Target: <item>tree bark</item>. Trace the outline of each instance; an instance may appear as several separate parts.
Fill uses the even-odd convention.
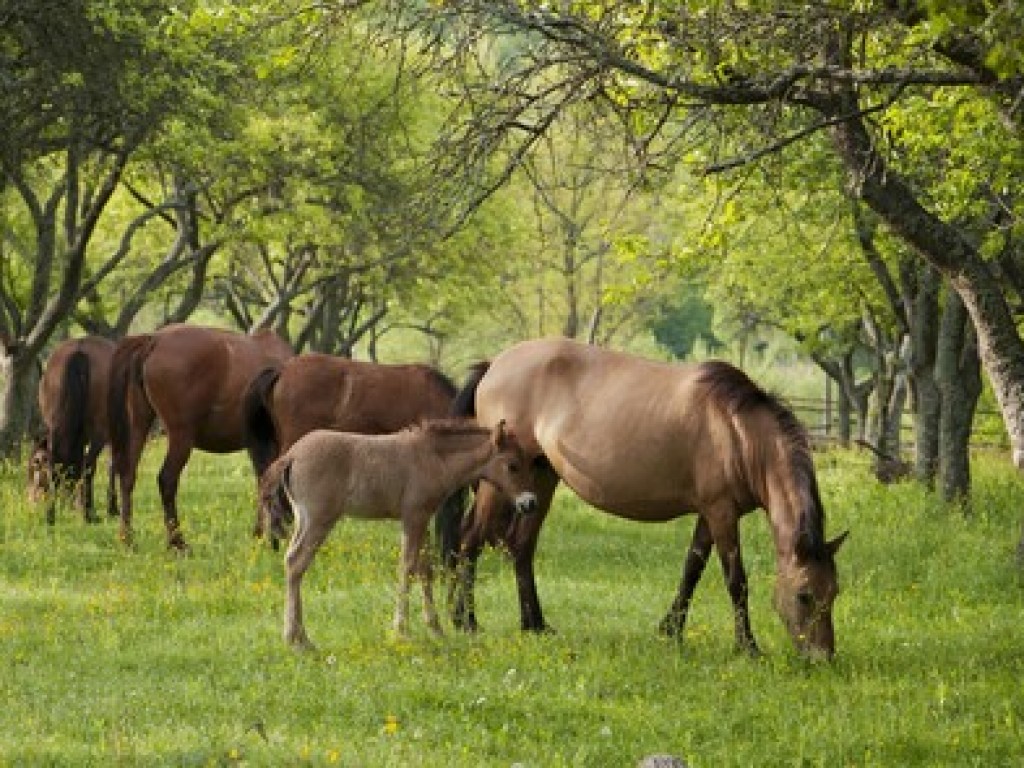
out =
[[[960,501],[966,503],[969,499],[971,477],[969,444],[974,415],[982,387],[979,360],[975,334],[963,302],[957,293],[950,291],[947,296],[938,342],[936,368],[938,384],[942,394],[940,437],[939,473],[943,499],[950,502]]]
[[[0,456],[17,457],[21,455],[24,436],[36,433],[40,427],[38,412],[35,405],[40,373],[36,357],[24,348],[0,344]]]

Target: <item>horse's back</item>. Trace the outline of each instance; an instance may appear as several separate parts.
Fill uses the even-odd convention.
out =
[[[669,519],[713,503],[717,494],[729,492],[729,468],[724,461],[735,448],[736,437],[727,419],[707,404],[698,365],[664,363],[565,339],[543,339],[518,343],[495,358],[477,390],[476,409],[481,423],[491,424],[504,417],[529,452],[543,453],[561,478],[588,503],[616,514],[639,519]]]
[[[274,389],[274,413],[283,447],[289,445],[311,430],[326,429],[367,434],[391,433],[426,418],[440,418],[447,415],[455,390],[445,388],[438,373],[427,366],[418,364],[388,365],[359,361],[317,353],[308,353],[289,360],[283,367]]]
[[[304,508],[342,513],[355,517],[396,517],[400,509],[401,492],[406,483],[401,470],[405,463],[404,441],[401,435],[365,435],[326,429],[314,429],[297,440],[284,455],[291,461],[290,492]]]
[[[199,449],[215,452],[229,452],[244,448],[242,401],[247,384],[264,368],[282,364],[291,353],[282,340],[280,344],[268,344],[265,339],[228,330],[183,324],[168,325],[153,334],[154,344],[144,363],[145,387],[149,398],[169,431],[177,429],[193,433]]]

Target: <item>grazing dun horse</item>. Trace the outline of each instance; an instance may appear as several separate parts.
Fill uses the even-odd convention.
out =
[[[251,335],[198,326],[175,323],[150,334],[126,337],[117,345],[112,363],[109,408],[111,447],[121,491],[121,539],[131,543],[132,494],[145,441],[155,418],[159,418],[167,435],[167,450],[158,478],[169,546],[181,550],[188,549],[180,530],[176,501],[179,478],[193,448],[212,453],[229,453],[246,448],[242,406],[243,395],[250,380],[268,366],[280,365],[294,354],[288,344],[271,331],[260,331]]]
[[[244,404],[247,448],[258,478],[274,459],[307,433],[319,429],[366,434],[393,433],[427,419],[445,418],[449,415],[457,390],[456,386],[438,370],[423,364],[379,364],[317,353],[294,356],[278,368],[267,369],[252,380],[246,392]],[[254,534],[261,537],[266,523],[258,514]],[[456,494],[450,503],[462,504],[463,494]],[[277,534],[270,532],[271,544],[277,549]]]
[[[110,367],[115,347],[115,343],[97,335],[64,341],[56,347],[48,358],[38,389],[38,403],[46,433],[33,449],[28,468],[29,498],[36,500],[50,494],[46,517],[48,523],[54,523],[57,498],[65,488],[74,487],[76,504],[81,508],[86,521],[95,522],[93,479],[99,455],[108,441],[107,394]],[[109,515],[117,515],[116,493],[111,464],[107,503]]]
[[[425,530],[440,502],[458,488],[483,477],[503,492],[517,508],[527,513],[533,506],[532,473],[513,434],[500,421],[491,429],[479,428],[471,420],[431,421],[390,435],[362,435],[324,430],[312,431],[300,439],[266,470],[261,485],[261,502],[269,507],[269,517],[276,523],[282,516],[295,515],[295,526],[285,558],[287,583],[284,637],[287,643],[300,649],[313,647],[303,627],[300,588],[302,578],[327,535],[342,516],[401,520],[402,529],[398,595],[393,627],[399,635],[407,634],[410,578],[419,577],[424,597],[423,613],[425,622],[434,633],[442,632],[433,600],[431,563],[423,547]],[[288,507],[280,505],[282,491]]]
[[[537,515],[515,515],[496,489],[481,482],[473,512],[462,527],[460,580],[456,585],[454,616],[457,625],[474,630],[476,622],[472,596],[475,563],[485,543],[505,544],[514,561],[523,630],[546,629],[534,579],[533,560],[540,530],[559,480],[595,508],[634,521],[665,521],[696,512],[697,519],[677,595],[660,628],[668,635],[681,636],[694,591],[713,547],[717,550],[734,609],[736,644],[752,653],[758,653],[748,616],[747,579],[741,555],[738,519],[758,507],[765,509],[774,541],[777,570],[775,605],[799,651],[831,658],[835,648],[832,609],[838,590],[834,556],[846,534],[828,542],[825,537],[825,521],[807,436],[791,411],[752,382],[744,373],[723,361],[690,365],[661,363],[564,339],[525,341],[506,350],[489,364],[478,364],[456,402],[455,414],[474,415],[482,426],[514,422],[523,451],[536,463]],[[444,524],[456,529],[461,522],[454,516]]]

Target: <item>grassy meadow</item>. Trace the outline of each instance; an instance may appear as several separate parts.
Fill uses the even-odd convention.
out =
[[[136,495],[136,550],[121,547],[114,520],[88,526],[68,508],[60,511],[55,527],[46,527],[42,510],[25,502],[22,467],[0,466],[0,765],[352,766],[633,766],[646,754],[671,752],[694,766],[1016,766],[1024,764],[1024,583],[1011,565],[1024,511],[1024,484],[1000,457],[978,457],[974,515],[948,510],[914,484],[883,487],[874,482],[863,454],[836,452],[816,457],[832,535],[849,526],[852,535],[838,557],[843,591],[836,606],[837,660],[831,665],[810,665],[797,658],[771,606],[774,560],[765,516],[751,514],[742,525],[754,628],[766,656],[755,660],[734,653],[729,602],[715,561],[698,590],[685,641],[680,645],[657,636],[656,626],[673,596],[693,520],[646,526],[597,514],[561,492],[541,539],[536,571],[552,635],[521,635],[511,566],[494,552],[482,557],[478,602],[482,633],[430,638],[414,606],[412,640],[399,642],[390,635],[398,541],[396,524],[348,521],[338,527],[308,573],[304,591],[307,627],[320,652],[295,654],[281,640],[282,558],[250,538],[254,489],[244,457],[195,455],[182,481],[179,508],[193,554],[179,557],[166,551],[154,479],[162,446],[149,446]]]

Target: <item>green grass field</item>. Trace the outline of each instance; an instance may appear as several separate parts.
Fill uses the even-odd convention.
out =
[[[1024,484],[1000,458],[980,457],[976,465],[976,512],[967,519],[912,484],[879,487],[858,454],[834,453],[816,457],[832,535],[849,526],[852,535],[838,557],[843,592],[836,606],[837,661],[813,666],[798,659],[770,605],[774,566],[767,523],[760,513],[744,520],[743,535],[752,593],[752,622],[766,656],[756,661],[734,653],[729,603],[715,562],[699,589],[684,643],[661,639],[655,629],[674,592],[693,519],[662,525],[627,523],[594,512],[562,493],[542,535],[537,569],[542,601],[555,635],[522,636],[510,564],[493,552],[482,558],[478,605],[482,633],[430,638],[416,611],[411,641],[397,642],[390,635],[398,541],[396,524],[345,522],[335,531],[309,572],[304,591],[307,627],[320,652],[296,655],[281,641],[282,557],[250,539],[254,490],[244,458],[195,455],[183,479],[180,506],[191,557],[166,552],[154,481],[160,450],[150,445],[136,495],[136,550],[122,548],[113,520],[90,526],[65,508],[52,529],[24,498],[22,467],[0,468],[0,764],[11,765],[633,766],[646,754],[672,752],[695,766],[875,766],[936,765],[1018,766],[1024,763],[1024,586],[1012,563],[1024,511]]]

